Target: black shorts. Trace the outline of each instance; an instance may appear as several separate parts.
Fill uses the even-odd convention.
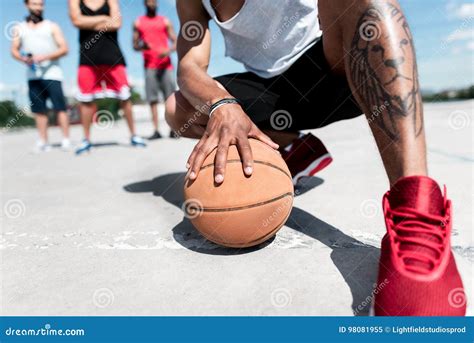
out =
[[[52,80],[43,80],[39,79],[37,80],[29,80],[28,84],[29,86],[29,96],[31,103],[31,112],[39,114],[46,114],[47,110],[46,102],[48,98],[52,101],[53,110],[58,111],[66,111],[66,104],[65,99],[60,81]]]
[[[322,41],[322,37],[316,44],[307,51],[284,73],[268,79],[262,78],[251,72],[229,74],[214,78],[223,85],[231,95],[240,100],[243,108],[256,125],[262,128],[293,131],[318,128],[340,120],[349,119],[359,116],[362,112],[352,94],[346,79],[331,72],[324,55]]]

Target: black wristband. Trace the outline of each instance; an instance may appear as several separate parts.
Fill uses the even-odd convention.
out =
[[[209,111],[209,117],[211,117],[212,113],[219,107],[226,104],[237,104],[241,105],[240,101],[238,99],[234,98],[224,98],[220,100],[211,105]]]

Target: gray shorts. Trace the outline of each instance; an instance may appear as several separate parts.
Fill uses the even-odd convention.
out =
[[[168,70],[166,69],[145,69],[145,82],[146,98],[148,103],[158,102],[159,98],[159,92],[161,92],[165,101],[176,89],[176,85],[174,73],[173,69]]]

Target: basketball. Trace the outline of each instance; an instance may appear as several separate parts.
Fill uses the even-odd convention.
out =
[[[187,216],[195,227],[204,237],[213,242],[223,246],[239,248],[257,245],[271,238],[284,225],[291,211],[293,200],[293,187],[291,175],[284,161],[278,152],[260,141],[253,139],[249,139],[254,159],[253,172],[250,177],[244,174],[239,154],[236,145],[229,148],[224,182],[220,184],[214,183],[214,163],[216,148],[205,160],[195,181],[185,180],[184,193],[185,200],[183,208]]]

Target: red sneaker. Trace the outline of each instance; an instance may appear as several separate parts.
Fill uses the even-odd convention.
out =
[[[387,232],[382,241],[378,280],[378,284],[374,292],[374,307],[375,315],[382,316],[464,316],[466,309],[466,298],[460,276],[451,250],[450,239],[452,225],[451,202],[446,196],[446,187],[443,195],[439,187],[434,180],[423,176],[413,176],[400,179],[384,197],[383,204]]]
[[[312,176],[326,167],[332,162],[332,157],[322,142],[310,133],[299,138],[295,139],[291,145],[280,151],[284,160],[285,160],[292,175],[294,186],[301,177]]]

